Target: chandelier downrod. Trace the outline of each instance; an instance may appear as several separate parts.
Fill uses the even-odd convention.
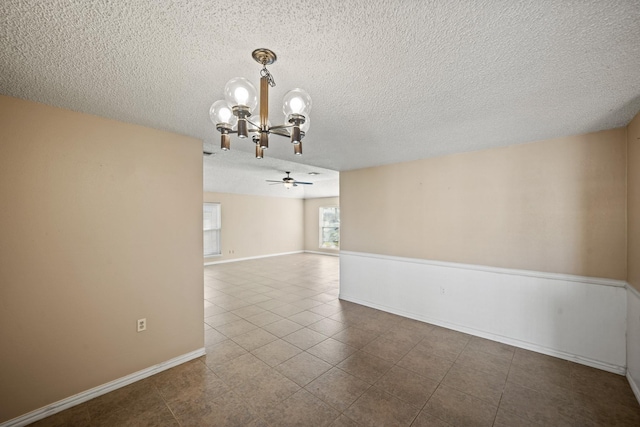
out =
[[[267,76],[262,76],[260,80],[260,146],[264,149],[268,149],[268,134],[266,130],[268,129],[268,112],[269,108],[268,104],[269,84],[269,80]]]

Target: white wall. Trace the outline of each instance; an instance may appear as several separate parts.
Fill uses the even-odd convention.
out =
[[[341,172],[341,296],[345,299],[622,374],[626,373],[627,282],[637,287],[632,273],[640,261],[627,246],[634,236],[628,233],[627,219],[633,224],[630,206],[640,207],[640,199],[627,195],[628,134],[637,135],[631,126],[581,135],[356,170]]]
[[[204,202],[210,202],[221,203],[221,256],[204,257],[204,265],[222,262],[299,252],[303,252],[304,242],[304,201],[300,199],[224,193],[216,193],[204,192],[203,197]]]
[[[470,152],[344,172],[340,173],[341,233],[341,250],[527,270],[627,280],[626,129],[611,130],[474,152]],[[639,256],[634,264],[640,264]]]
[[[0,95],[0,343],[0,423],[121,378],[203,348],[202,203],[202,143],[196,139]],[[147,318],[147,330],[143,333],[136,332],[136,320]]]

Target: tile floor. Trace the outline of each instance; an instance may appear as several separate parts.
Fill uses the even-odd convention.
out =
[[[624,377],[339,300],[339,261],[337,257],[302,254],[216,265],[205,268],[205,339],[207,355],[40,421],[34,425],[139,426],[535,426],[640,426],[640,407]]]

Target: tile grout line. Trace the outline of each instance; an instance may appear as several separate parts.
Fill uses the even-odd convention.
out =
[[[420,411],[421,413],[425,409],[428,403],[433,397],[438,390],[443,384],[444,380],[459,358],[462,353],[467,347],[471,341],[471,338],[469,340],[458,354],[453,362],[447,371],[442,377],[442,379],[438,383],[437,387],[435,388],[433,392],[424,404]],[[442,420],[433,414],[425,412],[437,419]],[[448,422],[444,420],[441,421],[448,423]],[[427,338],[425,337],[423,341]]]
[[[163,395],[157,387],[155,383],[154,382],[153,386],[156,391],[156,392],[160,397],[165,405],[168,409],[177,423],[179,427],[182,427],[182,424],[180,420],[174,412],[170,405],[168,403]],[[203,362],[197,361],[201,364]]]
[[[502,402],[506,388],[506,387],[511,369],[513,365],[513,359],[515,356],[515,349],[509,361],[509,368],[507,371],[507,375],[506,375],[504,384],[503,384],[501,393],[500,398],[498,402],[496,413],[494,420],[492,424],[494,427],[497,420],[498,412],[500,411]]]

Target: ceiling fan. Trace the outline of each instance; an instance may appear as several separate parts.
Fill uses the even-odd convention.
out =
[[[294,178],[290,177],[290,172],[286,172],[287,176],[280,181],[270,180],[266,180],[266,182],[272,183],[269,185],[280,184],[284,184],[285,188],[289,189],[298,185],[312,185],[314,184],[310,182],[306,182],[296,181]]]

